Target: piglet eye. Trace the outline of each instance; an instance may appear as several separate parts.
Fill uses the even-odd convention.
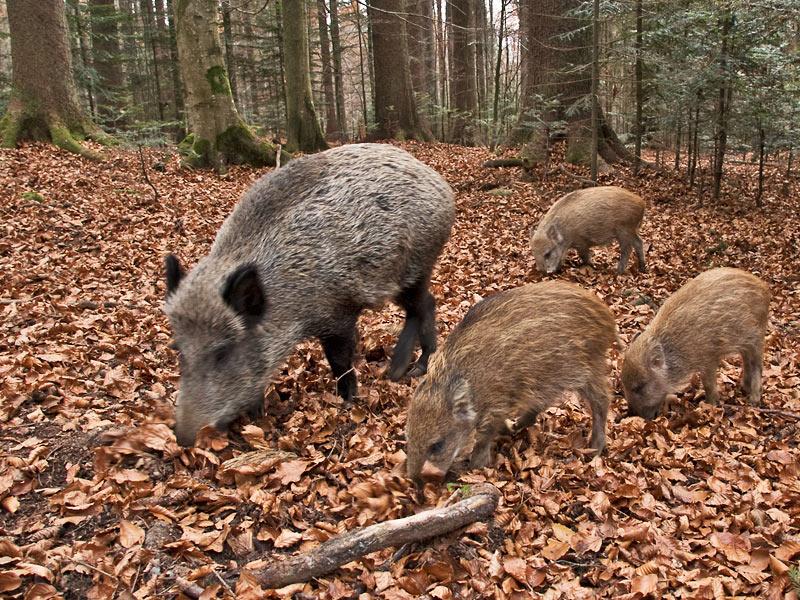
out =
[[[545,260],[546,259],[550,259],[549,258],[552,252],[551,251],[547,251],[544,255]]]
[[[644,388],[644,384],[639,384],[635,386],[634,386],[632,390],[634,393],[638,394],[642,392]]]
[[[169,348],[174,351],[180,353],[180,348],[177,343],[176,341],[172,340],[168,345]]]
[[[444,447],[444,440],[439,440],[432,444],[429,448],[429,454],[434,455],[440,454]]]

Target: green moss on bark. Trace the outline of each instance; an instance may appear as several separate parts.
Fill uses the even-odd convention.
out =
[[[221,94],[232,95],[230,83],[224,68],[220,65],[215,65],[207,70],[206,74],[206,78],[214,94]]]
[[[275,150],[272,145],[259,139],[246,124],[240,121],[217,136],[214,145],[210,140],[199,139],[193,134],[189,134],[178,146],[179,151],[182,155],[184,164],[194,168],[200,168],[209,167],[220,168],[221,164],[248,164],[256,166],[275,166]],[[282,152],[282,164],[291,158],[289,154]]]

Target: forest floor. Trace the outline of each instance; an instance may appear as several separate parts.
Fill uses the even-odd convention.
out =
[[[494,521],[418,545],[400,558],[390,548],[349,564],[329,576],[275,591],[259,592],[247,570],[311,547],[341,531],[414,513],[444,503],[452,492],[429,484],[420,503],[403,475],[405,414],[413,386],[381,377],[403,318],[395,305],[361,316],[358,372],[361,394],[353,410],[342,410],[328,366],[316,341],[301,345],[267,391],[267,415],[256,423],[240,422],[230,434],[205,438],[199,448],[180,450],[171,431],[178,368],[163,310],[163,256],[173,250],[190,266],[206,252],[218,227],[249,183],[266,171],[234,167],[226,175],[180,170],[174,154],[147,149],[146,169],[160,197],[146,184],[137,153],[113,149],[107,162],[95,163],[41,145],[0,151],[0,542],[0,596],[12,598],[159,598],[179,596],[175,574],[196,582],[213,598],[226,594],[227,580],[238,597],[355,598],[595,598],[794,598],[788,571],[800,561],[800,182],[770,172],[763,209],[754,208],[755,167],[733,166],[723,203],[698,207],[698,196],[671,173],[646,170],[638,178],[623,169],[601,180],[637,190],[648,203],[643,229],[650,272],[615,275],[617,247],[595,249],[595,268],[580,268],[573,252],[559,277],[595,290],[614,311],[623,343],[644,327],[667,296],[702,270],[727,264],[751,271],[769,283],[773,296],[765,360],[763,408],[748,407],[737,388],[739,359],[724,363],[720,373],[722,406],[707,405],[697,384],[683,392],[664,415],[651,422],[627,415],[619,384],[620,349],[610,353],[614,394],[605,455],[595,458],[583,453],[591,417],[575,398],[547,411],[525,434],[501,439],[493,467],[463,475],[462,483],[492,482],[503,492]],[[432,279],[442,339],[481,296],[543,278],[533,268],[527,232],[553,201],[576,185],[564,174],[526,183],[519,169],[484,169],[488,150],[406,143],[404,147],[442,173],[457,192],[458,213],[454,230]]]

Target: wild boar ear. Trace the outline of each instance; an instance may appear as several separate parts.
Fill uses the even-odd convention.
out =
[[[461,377],[457,377],[452,381],[448,387],[448,395],[453,415],[456,420],[465,422],[471,424],[475,422],[477,416],[473,405],[471,385]]]
[[[549,238],[555,242],[559,243],[563,242],[564,238],[557,224],[553,224],[548,227],[547,233]]]
[[[167,298],[177,289],[180,282],[184,275],[184,273],[178,259],[174,254],[171,253],[166,256],[165,262],[167,289]]]
[[[664,348],[661,343],[656,343],[651,348],[648,354],[648,361],[651,368],[657,371],[662,371],[666,370],[666,358]]]
[[[248,325],[252,325],[262,317],[266,309],[267,304],[265,295],[263,291],[256,266],[251,264],[246,264],[240,266],[227,277],[221,295],[224,300],[235,312],[244,317]]]

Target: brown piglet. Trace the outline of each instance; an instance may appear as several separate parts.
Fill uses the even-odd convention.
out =
[[[643,244],[638,232],[645,210],[645,204],[641,197],[620,187],[610,186],[601,186],[571,192],[556,201],[531,233],[531,247],[537,268],[540,272],[553,273],[559,270],[569,248],[576,248],[583,264],[591,265],[590,247],[609,244],[615,239],[619,241],[621,253],[617,271],[621,274],[626,268],[632,246],[635,250],[638,260],[638,271],[646,272]]]
[[[751,274],[735,268],[715,268],[697,276],[668,298],[644,332],[633,340],[625,354],[621,378],[630,413],[650,419],[657,416],[667,395],[680,387],[695,373],[700,373],[708,402],[714,404],[718,399],[716,376],[721,359],[728,355],[739,354],[744,358],[741,385],[751,404],[759,404],[761,396],[762,359],[769,312],[770,291],[765,283]]]
[[[566,392],[576,392],[590,405],[593,420],[590,444],[598,453],[605,447],[605,428],[609,398],[607,351],[616,338],[615,318],[605,304],[594,294],[574,284],[550,281],[523,286],[495,294],[472,307],[431,360],[428,374],[416,389],[409,408],[406,429],[407,471],[418,484],[426,477],[442,477],[456,464],[468,459],[470,468],[481,468],[489,462],[492,443],[510,419],[518,419],[516,431],[532,424],[538,413],[559,402]]]

